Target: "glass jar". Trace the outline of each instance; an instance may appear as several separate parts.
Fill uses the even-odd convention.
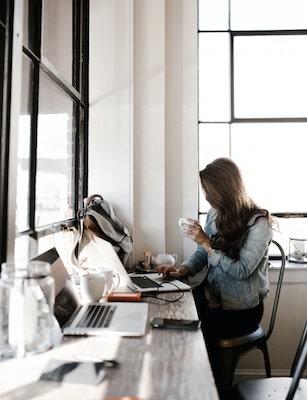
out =
[[[53,314],[54,296],[55,291],[53,278],[50,273],[50,267],[48,263],[38,262],[34,261],[22,266],[17,265],[12,273],[9,282],[3,281],[7,289],[6,294],[7,327],[3,325],[3,330],[9,347],[13,349],[13,354],[17,357],[23,357],[29,354],[41,352],[53,347],[54,343],[53,337],[54,333],[54,328],[56,321]]]
[[[38,261],[32,261],[25,265],[18,266],[3,264],[0,285],[0,358],[18,357],[22,357],[44,351],[49,349],[60,343],[62,336],[61,330],[53,312],[55,296],[55,289],[54,280],[50,272],[50,264]]]
[[[0,292],[0,359],[10,358],[16,356],[16,347],[9,340],[9,321],[10,299],[10,291],[13,286],[14,282],[14,264],[3,263],[1,267]]]
[[[17,347],[16,357],[22,357],[26,355],[45,351],[53,346],[52,335],[52,331],[54,324],[53,308],[54,302],[54,281],[50,273],[50,269],[49,264],[35,261],[27,264],[25,268],[16,268],[13,287],[11,288],[10,299],[10,315],[9,336],[11,343]]]
[[[30,261],[27,265],[27,272],[29,276],[36,280],[40,287],[45,297],[51,311],[53,312],[54,308],[55,294],[55,284],[53,276],[51,275],[50,264],[45,262],[39,261]]]
[[[288,258],[289,262],[298,263],[307,263],[307,239],[289,238],[289,254]]]
[[[51,268],[50,264],[45,262],[39,261],[30,261],[27,266],[27,272],[29,277],[37,282],[43,294],[48,306],[48,311],[46,308],[46,313],[42,315],[41,332],[44,344],[41,344],[37,351],[43,351],[45,346],[49,348],[57,346],[61,342],[63,335],[62,331],[57,320],[54,315],[55,291],[55,282],[53,277],[51,273]]]

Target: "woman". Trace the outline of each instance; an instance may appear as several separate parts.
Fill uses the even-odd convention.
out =
[[[256,329],[263,315],[263,300],[267,295],[269,290],[268,271],[268,247],[272,237],[271,218],[268,211],[259,208],[246,194],[239,169],[234,162],[226,158],[218,158],[200,172],[201,185],[205,196],[212,208],[209,210],[204,231],[197,221],[182,226],[183,234],[197,243],[198,247],[195,253],[178,268],[163,265],[157,267],[157,271],[166,276],[181,277],[197,274],[208,265],[209,269],[206,280],[196,293],[197,306],[203,325],[204,333],[210,357],[215,340],[222,337],[234,337],[246,334]]]

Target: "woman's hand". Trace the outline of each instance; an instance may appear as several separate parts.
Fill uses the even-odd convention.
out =
[[[190,271],[187,267],[183,266],[182,266],[178,268],[174,266],[166,265],[159,265],[153,270],[156,272],[163,275],[163,277],[168,277],[181,278],[186,276],[189,275]]]
[[[183,223],[181,227],[181,231],[185,237],[187,237],[195,241],[198,245],[203,246],[206,251],[210,254],[212,250],[210,243],[210,239],[206,233],[203,230],[201,226],[198,221],[194,221],[194,223],[192,224],[187,224]]]

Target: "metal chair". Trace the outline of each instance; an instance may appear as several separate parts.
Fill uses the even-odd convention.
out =
[[[271,377],[271,368],[268,350],[267,346],[267,342],[271,335],[274,327],[277,310],[284,273],[286,258],[284,251],[280,244],[274,240],[270,242],[275,245],[279,250],[281,254],[281,265],[274,299],[269,327],[266,334],[260,325],[258,327],[254,332],[243,336],[232,338],[225,338],[221,339],[216,342],[216,356],[218,360],[219,367],[219,378],[218,385],[221,392],[220,394],[221,398],[226,399],[230,397],[235,369],[240,358],[245,354],[253,349],[259,349],[263,354],[265,364],[266,376]]]
[[[301,379],[307,360],[307,322],[305,325],[294,359],[291,369],[291,377],[279,377],[259,379],[255,379],[242,382],[235,386],[233,393],[233,400],[261,400],[269,398],[272,400],[291,400],[295,397],[296,400],[303,400],[307,399],[307,379]]]

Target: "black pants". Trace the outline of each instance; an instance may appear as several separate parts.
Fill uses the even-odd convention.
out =
[[[203,322],[203,329],[206,340],[216,340],[222,338],[231,338],[241,336],[252,332],[257,329],[263,314],[263,302],[261,301],[258,305],[250,309],[236,310],[228,310],[204,308],[201,318]]]
[[[258,325],[261,320],[263,313],[263,303],[261,300],[256,307],[248,309],[236,310],[211,309],[206,306],[206,302],[204,294],[204,286],[202,284],[193,290],[193,294],[199,318],[202,322],[204,335],[206,340],[216,340],[222,338],[228,338],[240,336],[247,334],[257,329]]]
[[[229,338],[241,336],[252,332],[257,329],[263,314],[263,303],[262,301],[255,307],[249,309],[239,310],[233,310],[211,309],[206,306],[203,288],[199,287],[193,291],[194,297],[199,317],[202,322],[202,329],[205,341],[212,370],[220,397],[220,399],[228,399],[229,397],[225,390],[221,378],[221,370],[223,366],[220,361],[219,356],[219,350],[216,344],[216,340],[223,338]]]

